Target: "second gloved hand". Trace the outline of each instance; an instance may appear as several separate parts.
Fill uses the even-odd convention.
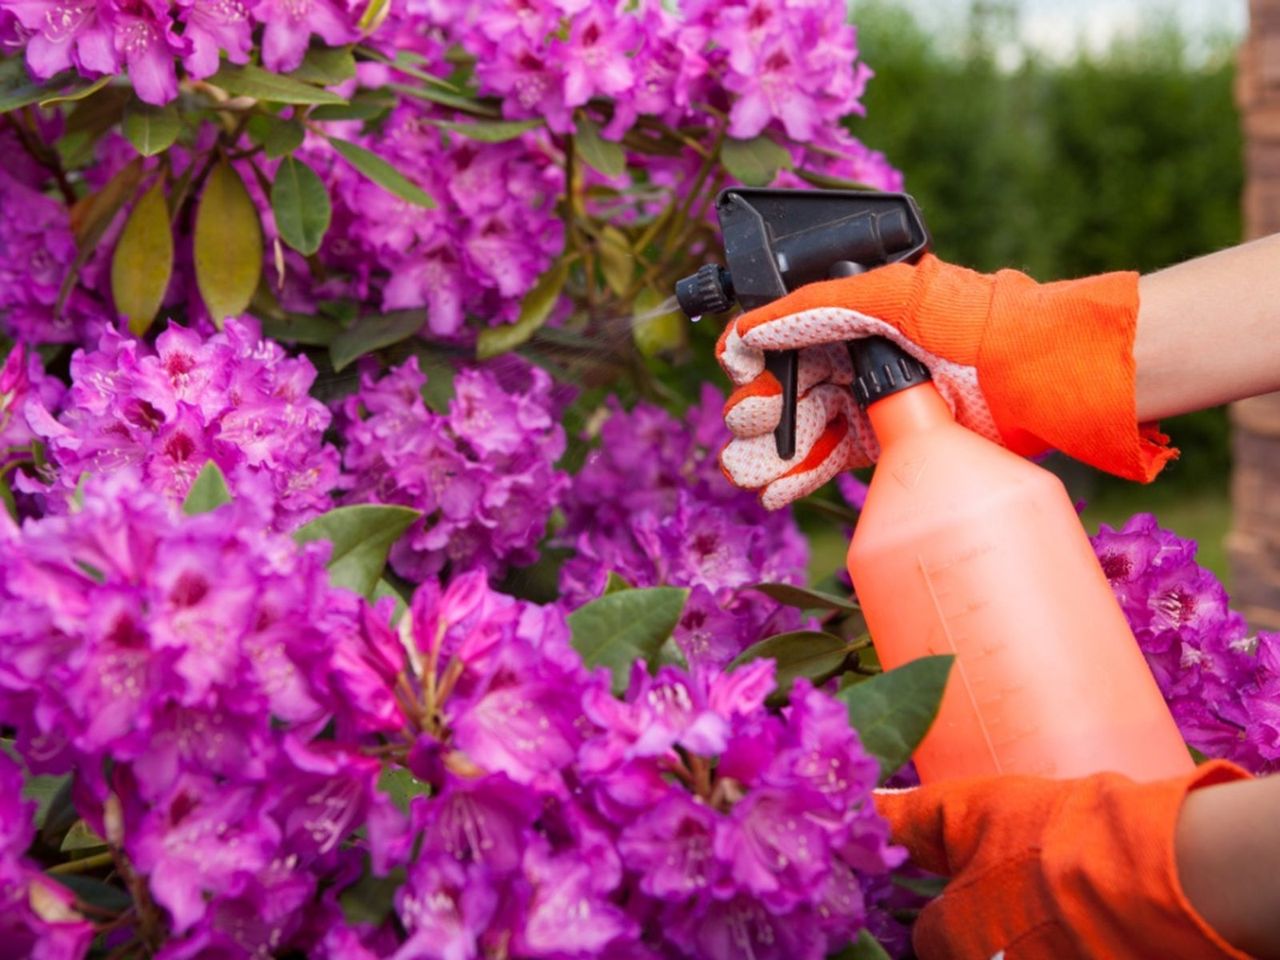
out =
[[[1133,346],[1138,308],[1137,274],[1119,273],[1042,285],[1013,270],[983,275],[926,255],[917,265],[895,264],[857,276],[811,284],[765,307],[739,316],[726,327],[717,351],[720,363],[737,388],[726,403],[725,420],[734,436],[721,455],[722,467],[736,485],[759,491],[765,507],[778,508],[813,491],[841,470],[870,465],[879,454],[869,423],[851,395],[852,369],[845,342],[869,336],[886,336],[930,367],[939,390],[963,425],[1026,456],[1056,448],[1095,467],[1132,479],[1149,481],[1175,453],[1153,429],[1139,429],[1135,414]],[[786,462],[777,457],[772,434],[781,416],[781,387],[764,368],[764,350],[800,350],[796,455]]]
[[[1182,777],[1142,784],[1113,773],[1063,781],[1011,775],[945,781],[906,791],[879,791],[876,808],[889,822],[893,841],[906,847],[914,863],[928,871],[952,878],[941,895],[923,909],[913,929],[913,943],[920,960],[1247,960],[1246,954],[1227,943],[1196,911],[1182,890],[1175,851],[1175,831],[1182,806],[1189,792],[1248,777],[1245,771],[1218,760]]]

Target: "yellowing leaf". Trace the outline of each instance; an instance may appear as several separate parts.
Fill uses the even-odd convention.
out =
[[[633,340],[643,356],[650,357],[679,349],[687,343],[689,322],[686,316],[679,310],[664,310],[668,298],[654,288],[650,287],[640,291],[635,300],[635,317],[632,329]]]
[[[244,312],[250,301],[262,275],[263,242],[258,212],[240,177],[228,162],[220,161],[211,171],[203,191],[196,214],[194,230],[194,254],[197,285],[207,308],[220,329],[224,318]]]
[[[146,332],[161,307],[172,273],[174,245],[162,178],[158,180],[136,203],[123,228],[111,261],[111,288],[116,309],[127,320],[130,331],[139,337]]]
[[[607,224],[602,231],[599,246],[601,267],[604,278],[609,287],[617,296],[622,297],[628,292],[635,272],[635,259],[626,236],[616,227]]]

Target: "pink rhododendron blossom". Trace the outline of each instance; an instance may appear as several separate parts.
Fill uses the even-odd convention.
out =
[[[242,64],[248,62],[252,41],[252,22],[247,4],[241,0],[178,0],[184,25],[183,36],[190,44],[190,50],[183,59],[183,65],[193,78],[200,79],[213,75],[219,68],[220,52],[232,63]]]
[[[767,512],[752,494],[733,487],[719,471],[714,455],[729,437],[721,416],[722,397],[709,386],[682,422],[663,410],[642,403],[630,412],[615,410],[600,428],[600,443],[573,480],[563,506],[566,522],[559,541],[575,550],[561,571],[560,586],[565,603],[576,606],[600,594],[611,571],[633,586],[676,585],[693,589],[674,637],[691,661],[723,665],[756,640],[800,626],[800,614],[747,587],[757,583],[790,581],[807,567],[807,548],[789,511]]]
[[[7,529],[0,557],[0,603],[7,612],[0,634],[6,657],[0,673],[0,722],[17,731],[17,746],[34,770],[77,775],[77,812],[98,832],[115,840],[168,918],[172,950],[226,938],[249,951],[283,946],[301,934],[321,884],[340,867],[341,846],[361,825],[395,815],[375,786],[381,765],[354,748],[358,736],[403,725],[403,715],[380,708],[376,697],[356,701],[344,695],[352,672],[363,671],[360,689],[389,688],[400,663],[388,660],[386,612],[371,620],[362,600],[327,583],[325,543],[302,547],[264,530],[266,517],[248,500],[191,518],[124,472],[87,482],[78,512]],[[249,900],[270,893],[267,899],[291,905],[243,926]],[[341,743],[316,739],[328,727],[345,740]],[[369,837],[381,844],[385,829]]]
[[[328,46],[336,46],[357,40],[353,17],[346,8],[330,0],[260,0],[253,8],[254,19],[265,25],[263,37],[263,64],[267,69],[278,72],[287,72],[298,67],[306,53],[311,35],[318,35]]]
[[[1093,547],[1185,739],[1209,756],[1224,757],[1260,773],[1280,766],[1280,740],[1274,703],[1280,688],[1280,659],[1276,656],[1280,635],[1264,632],[1250,637],[1244,618],[1229,609],[1227,594],[1215,576],[1195,562],[1196,544],[1159,527],[1151,514],[1134,516],[1119,531],[1102,524]]]
[[[44,440],[57,473],[50,488],[28,485],[28,492],[46,494],[52,506],[63,509],[83,473],[99,474],[130,465],[138,467],[148,486],[180,502],[206,462],[217,463],[235,493],[265,500],[282,529],[291,528],[331,506],[329,494],[338,484],[338,453],[322,438],[331,418],[326,408],[307,394],[316,373],[307,359],[289,357],[277,343],[262,339],[255,322],[227,319],[224,331],[207,338],[175,324],[158,337],[154,348],[109,330],[94,351],[77,351],[71,362],[71,388],[63,409],[25,407],[32,429]]]
[[[414,357],[380,378],[363,375],[361,391],[344,401],[340,422],[350,489],[346,501],[395,503],[421,510],[424,516],[392,550],[392,564],[401,575],[418,582],[449,567],[456,571],[478,568],[497,575],[510,565],[531,562],[567,479],[554,467],[566,444],[563,430],[554,419],[551,378],[537,368],[514,369],[506,381],[485,370],[461,371],[454,381],[455,395],[446,414],[428,409],[420,393],[425,380]]]

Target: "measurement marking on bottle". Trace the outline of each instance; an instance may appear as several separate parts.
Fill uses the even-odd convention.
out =
[[[922,555],[917,555],[917,562],[939,621],[950,652],[955,656],[955,668],[974,714],[977,719],[988,752],[997,773],[1003,771],[989,733],[978,709],[977,698],[967,674],[964,659],[960,657],[949,623],[939,601],[938,593],[931,577],[929,567]],[[947,567],[973,554],[968,554],[947,563]],[[987,552],[985,549],[975,552]]]

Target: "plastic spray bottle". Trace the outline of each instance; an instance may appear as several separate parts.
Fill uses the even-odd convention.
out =
[[[855,395],[867,412],[882,449],[848,554],[849,573],[882,664],[887,670],[930,653],[957,657],[937,718],[914,758],[923,781],[996,773],[1026,773],[1063,778],[1113,770],[1144,781],[1184,773],[1193,764],[1063,486],[1055,475],[958,425],[923,365],[883,338],[850,344],[856,374]],[[806,283],[918,257],[930,240],[914,202],[907,195],[834,191],[739,190],[725,190],[717,200],[728,268],[710,265],[676,286],[681,305],[690,316],[725,310],[735,301],[751,310]],[[795,355],[777,352],[766,361],[783,387],[784,416],[775,438],[784,459],[794,455]]]

